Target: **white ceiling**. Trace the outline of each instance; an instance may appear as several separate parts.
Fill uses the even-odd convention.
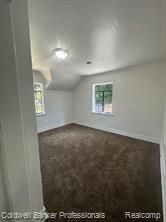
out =
[[[156,62],[165,60],[166,56],[165,49],[165,9],[163,6],[163,0],[29,0],[30,36],[31,40],[32,58],[33,68],[40,71],[50,84],[49,88],[58,89],[72,89],[77,83],[82,75],[89,75],[107,71],[110,71],[138,65]],[[61,47],[68,50],[69,54],[68,58],[62,62],[57,61],[52,54],[52,50]],[[85,64],[88,60],[92,61],[91,65]]]

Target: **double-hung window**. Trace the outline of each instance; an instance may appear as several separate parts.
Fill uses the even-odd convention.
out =
[[[41,115],[45,114],[44,105],[43,89],[43,85],[41,83],[35,82],[34,83],[34,95],[35,105],[35,109],[36,115]]]
[[[93,87],[93,112],[98,113],[108,114],[112,114],[112,106],[113,88],[113,82],[108,82],[110,83],[104,83],[94,84]]]

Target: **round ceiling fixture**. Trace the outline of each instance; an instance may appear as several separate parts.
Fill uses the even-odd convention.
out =
[[[86,64],[92,64],[92,61],[87,61]]]
[[[56,57],[60,60],[64,60],[68,55],[68,54],[67,50],[66,50],[62,48],[57,48],[52,51],[54,52]]]

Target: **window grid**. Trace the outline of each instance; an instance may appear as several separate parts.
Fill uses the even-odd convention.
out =
[[[103,113],[112,113],[112,98],[113,84],[111,83],[106,83],[104,84],[95,84],[94,87],[94,103],[93,110],[94,112]]]
[[[43,93],[43,88],[41,83],[34,83],[34,95],[35,107],[35,111],[37,115],[45,114],[44,113],[44,108]]]

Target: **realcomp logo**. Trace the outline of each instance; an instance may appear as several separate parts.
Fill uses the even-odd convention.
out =
[[[157,222],[161,217],[161,215],[158,211],[157,213],[151,212],[125,212],[125,218],[128,219],[148,219],[146,220],[151,219],[155,219]]]

